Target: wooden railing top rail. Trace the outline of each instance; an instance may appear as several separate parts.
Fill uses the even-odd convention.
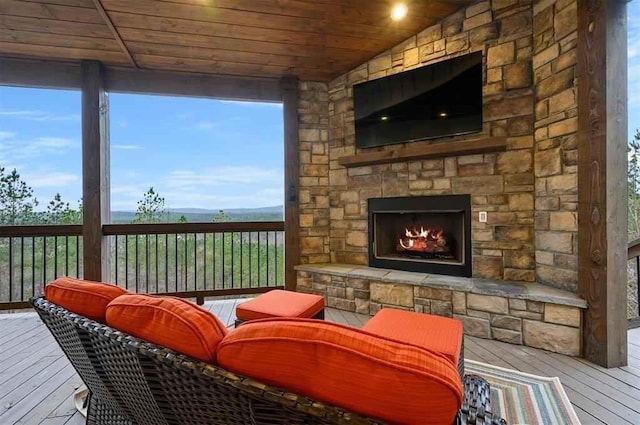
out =
[[[0,226],[0,237],[37,237],[60,236],[82,236],[82,225],[17,225],[15,226]]]
[[[104,235],[133,235],[156,234],[191,233],[237,232],[272,231],[284,231],[284,221],[265,221],[263,222],[231,222],[209,223],[164,223],[142,224],[107,224],[102,226]],[[60,236],[82,236],[82,225],[17,225],[15,226],[0,226],[0,237],[37,237]]]
[[[640,238],[628,243],[628,259],[631,259],[640,256]]]
[[[275,231],[284,231],[284,221],[265,221],[263,222],[221,222],[217,223],[213,222],[209,223],[164,223],[142,224],[113,224],[103,225],[103,235],[133,235],[156,234],[193,233],[234,232]]]

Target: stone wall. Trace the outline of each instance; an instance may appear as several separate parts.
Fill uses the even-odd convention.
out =
[[[465,279],[447,277],[434,281],[433,286],[412,280],[412,275],[420,275],[416,273],[402,273],[401,279],[388,279],[383,276],[372,273],[368,276],[348,276],[348,272],[323,270],[313,271],[313,267],[304,267],[308,270],[298,270],[298,289],[302,292],[324,294],[327,306],[364,314],[374,314],[384,307],[388,307],[432,314],[459,319],[462,323],[466,334],[478,337],[534,347],[568,355],[579,356],[581,351],[581,311],[585,303],[577,298],[563,303],[551,295],[527,300],[523,292],[516,290],[509,296],[509,290],[492,290],[492,296],[469,292],[470,287],[460,283]],[[472,281],[471,286],[476,292],[481,283]],[[446,279],[452,279],[453,285],[447,285]],[[556,290],[548,288],[551,294]]]
[[[540,0],[534,6],[533,70],[536,102],[535,109],[535,210],[536,280],[541,283],[573,291],[577,291],[577,159],[577,90],[576,79],[577,33],[577,0]]]
[[[627,273],[628,277],[627,282],[627,319],[635,319],[639,317],[638,310],[639,295],[638,290],[638,278],[637,273],[638,273],[635,259],[627,261]]]
[[[577,216],[576,139],[575,134],[576,90],[574,81],[576,17],[576,0],[485,0],[460,11],[325,85],[301,82],[300,139],[301,263],[345,263],[366,265],[368,261],[367,200],[373,197],[411,196],[445,194],[472,194],[472,219],[473,273],[475,277],[542,283],[571,291],[576,291]],[[337,163],[340,156],[356,154],[352,85],[477,51],[482,51],[484,58],[484,122],[482,132],[473,137],[506,137],[507,150],[503,152],[345,168]],[[479,211],[487,211],[488,223],[480,223],[477,219]],[[412,141],[411,147],[447,141]],[[408,144],[373,149],[388,150]]]
[[[534,281],[534,161],[533,157],[534,93],[531,61],[533,52],[533,10],[530,0],[515,1],[482,1],[456,13],[330,83],[329,87],[330,205],[331,228],[330,239],[331,262],[367,264],[367,198],[379,197],[454,194],[472,194],[472,220],[473,274],[478,277],[522,281]],[[355,153],[354,123],[352,85],[468,53],[482,50],[484,58],[484,114],[483,132],[473,137],[506,136],[508,147],[505,152],[357,167],[346,169],[336,162],[341,156]],[[488,211],[487,224],[477,221],[478,211]],[[413,146],[432,142],[412,142]]]
[[[327,85],[323,83],[309,82],[300,82],[299,125],[300,179],[299,201],[300,207],[300,250],[302,263],[320,263],[330,261],[329,246],[330,223],[329,214],[328,119],[328,100]]]

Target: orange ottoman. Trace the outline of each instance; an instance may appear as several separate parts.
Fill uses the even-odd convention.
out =
[[[280,290],[272,290],[261,295],[251,300],[238,305],[236,308],[236,326],[246,321],[267,318],[305,318],[324,319],[324,296]]]
[[[383,308],[371,319],[364,325],[363,330],[373,334],[427,349],[444,355],[458,368],[461,378],[464,379],[464,360],[463,327],[461,322],[457,320],[440,316],[413,312],[389,308]]]

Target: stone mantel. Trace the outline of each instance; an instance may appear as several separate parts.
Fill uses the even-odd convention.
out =
[[[352,264],[328,263],[321,264],[307,264],[295,266],[295,270],[359,279],[369,279],[382,282],[414,285],[476,294],[496,296],[569,306],[571,307],[586,308],[586,301],[575,294],[571,292],[560,290],[536,283],[503,281],[478,278],[468,278],[384,269]]]
[[[468,335],[539,348],[563,354],[577,356],[581,354],[582,312],[586,305],[585,301],[573,293],[534,283],[514,282],[474,278],[466,278],[391,270],[344,263],[326,263],[322,264],[307,264],[297,266],[297,291],[324,295],[328,307],[367,314],[376,314],[380,309],[389,307],[454,318],[460,321]]]

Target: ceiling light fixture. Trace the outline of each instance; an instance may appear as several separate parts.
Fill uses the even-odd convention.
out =
[[[392,9],[391,15],[392,19],[397,21],[403,19],[406,15],[408,10],[406,5],[402,3],[397,3],[399,4],[394,5]]]
[[[389,120],[389,116],[385,115],[383,115],[380,117],[381,121],[385,121]]]
[[[447,117],[447,113],[445,112],[441,112],[440,111],[439,116],[445,118],[443,117]]]

